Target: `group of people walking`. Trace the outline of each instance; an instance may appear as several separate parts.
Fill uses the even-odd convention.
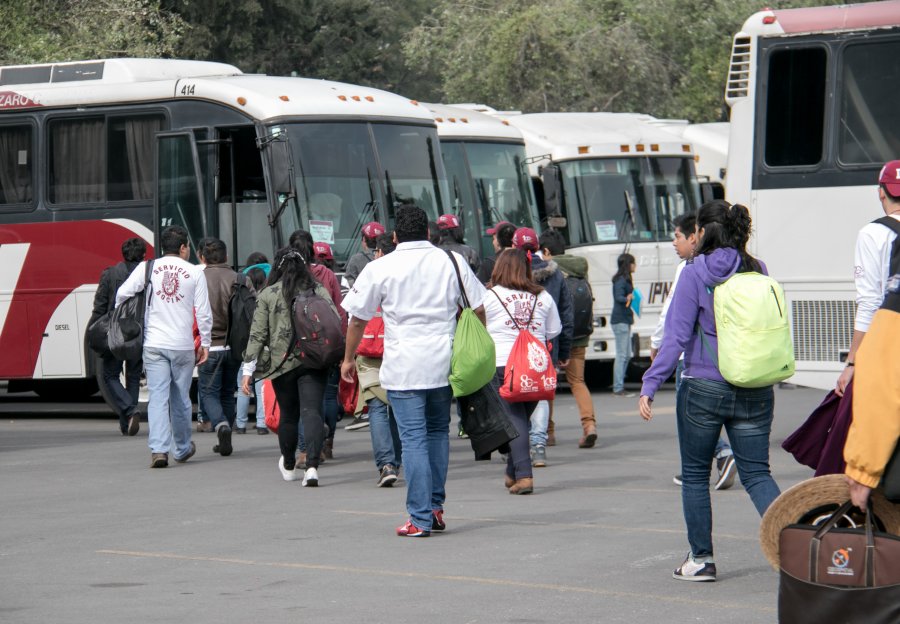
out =
[[[123,244],[124,263],[103,273],[94,308],[98,315],[146,288],[147,298],[143,362],[126,362],[126,385],[111,392],[123,434],[135,435],[139,427],[135,371],[145,368],[149,392],[148,415],[152,467],[190,460],[197,448],[191,438],[190,372],[198,365],[202,407],[216,433],[218,454],[231,455],[233,427],[246,427],[246,409],[235,406],[235,389],[240,379],[239,405],[262,378],[270,380],[280,412],[278,469],[284,480],[310,487],[320,484],[319,467],[336,426],[325,413],[327,387],[337,382],[360,390],[353,417],[367,411],[379,486],[386,487],[405,476],[408,520],[395,531],[403,537],[426,537],[447,527],[444,517],[452,398],[448,377],[458,316],[465,301],[485,326],[495,345],[496,373],[491,384],[499,389],[516,336],[525,329],[544,345],[554,366],[567,374],[583,428],[579,448],[593,448],[599,436],[592,401],[584,381],[586,335],[578,323],[577,279],[587,282],[587,262],[566,253],[563,235],[552,229],[541,234],[503,221],[490,229],[496,256],[483,259],[463,242],[458,218],[447,214],[430,224],[424,211],[412,204],[398,207],[392,233],[374,221],[362,227],[361,251],[349,261],[341,288],[327,261],[331,253],[304,231],[294,232],[290,245],[277,251],[270,266],[265,258],[252,258],[263,279],[236,274],[229,266],[224,242],[208,238],[197,248],[202,266],[190,264],[187,233],[177,225],[164,229],[160,240],[161,258],[153,261],[147,285],[143,243],[136,238]],[[653,400],[661,385],[676,372],[677,427],[682,470],[679,475],[690,553],[672,575],[678,580],[709,581],[716,580],[709,485],[713,461],[718,469],[715,489],[729,487],[738,475],[760,515],[781,492],[769,469],[769,440],[774,410],[773,386],[743,387],[727,381],[720,368],[715,290],[737,274],[768,274],[765,264],[747,251],[752,225],[747,208],[718,200],[703,205],[696,214],[678,217],[674,247],[683,260],[652,343],[652,364],[643,379],[637,410],[647,422],[653,418]],[[546,447],[554,443],[552,402],[507,401],[505,411],[517,434],[507,452],[503,486],[514,496],[534,492],[534,468],[547,465]],[[311,365],[295,328],[299,296],[326,302],[317,314],[339,318],[344,350],[326,365]],[[613,394],[625,395],[623,379],[629,352],[635,258],[623,253],[611,286],[615,303],[612,322],[617,354]],[[230,300],[239,285],[255,293],[256,306],[244,353],[232,353],[228,341]],[[123,364],[104,356],[104,378],[115,388]],[[855,462],[853,476],[862,488],[872,485]]]

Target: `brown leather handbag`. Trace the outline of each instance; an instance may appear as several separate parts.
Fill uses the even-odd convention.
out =
[[[834,624],[895,624],[900,621],[900,537],[878,531],[874,528],[871,504],[864,515],[864,526],[860,527],[851,519],[852,502],[846,501],[822,526],[790,525],[780,533],[780,552],[779,622],[797,624],[828,622]],[[839,522],[850,520],[851,528],[836,528]]]

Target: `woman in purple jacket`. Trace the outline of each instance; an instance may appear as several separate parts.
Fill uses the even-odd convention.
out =
[[[724,380],[717,367],[717,336],[713,305],[713,289],[738,272],[767,272],[765,266],[746,252],[751,230],[749,211],[743,206],[716,200],[705,204],[698,210],[697,221],[699,242],[694,260],[684,268],[665,322],[665,333],[658,355],[644,376],[639,405],[641,416],[646,420],[652,419],[652,399],[663,382],[669,378],[682,352],[686,355],[683,382],[677,398],[676,415],[683,475],[682,502],[691,550],[683,564],[672,573],[675,580],[714,581],[716,577],[712,540],[712,516],[709,492],[711,461],[722,426],[728,432],[741,481],[761,516],[780,492],[769,471],[769,439],[773,417],[774,395],[772,386],[750,389],[733,386]]]

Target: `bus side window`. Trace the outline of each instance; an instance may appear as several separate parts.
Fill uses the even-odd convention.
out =
[[[29,124],[24,126],[0,126],[0,205],[31,203],[33,197],[32,140],[32,128]]]

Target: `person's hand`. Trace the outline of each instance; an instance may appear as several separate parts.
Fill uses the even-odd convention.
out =
[[[355,360],[345,360],[341,363],[341,378],[348,383],[353,383],[357,377],[357,372]]]
[[[207,361],[209,352],[209,347],[200,347],[199,352],[198,350],[196,365],[199,366],[203,364]]]
[[[630,306],[632,302],[633,298],[633,294],[628,294],[626,297],[626,301],[625,303],[626,307]]]
[[[650,421],[652,418],[652,399],[645,395],[642,395],[639,399],[639,403],[638,405],[641,417],[646,421]]]
[[[559,368],[563,369],[567,368],[568,365],[570,360],[569,359],[565,359],[565,360],[560,359],[559,361],[558,359],[558,364]]]
[[[872,488],[859,483],[847,475],[846,480],[849,486],[850,496],[852,503],[857,507],[865,511]]]
[[[846,366],[839,377],[836,384],[835,392],[838,396],[843,397],[845,391],[853,377],[855,368],[854,366]]]
[[[243,375],[241,383],[241,392],[246,396],[250,396],[250,388],[252,381],[252,377],[249,375]]]
[[[651,347],[650,352],[649,356],[652,363],[653,362],[658,354],[659,350],[659,349]]]

